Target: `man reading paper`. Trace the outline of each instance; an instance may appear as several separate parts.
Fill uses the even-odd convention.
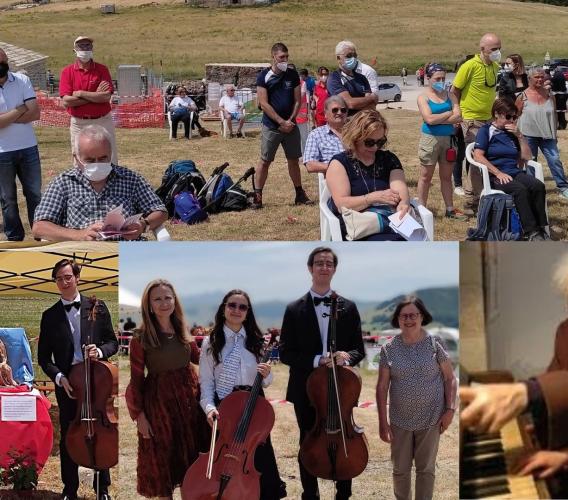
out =
[[[133,240],[138,239],[147,230],[154,230],[163,224],[167,218],[166,208],[145,179],[140,175],[131,170],[111,163],[111,141],[106,129],[98,125],[89,125],[77,133],[74,157],[76,166],[60,174],[49,185],[36,210],[32,230],[34,237],[54,241],[79,240],[95,240],[100,238],[100,233],[105,225],[103,221],[109,212],[117,207],[122,206],[122,216],[128,218],[136,214],[143,214],[140,218],[122,229],[120,239]]]

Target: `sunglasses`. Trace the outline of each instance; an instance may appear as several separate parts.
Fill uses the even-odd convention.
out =
[[[249,306],[245,304],[239,304],[234,302],[230,302],[225,305],[230,309],[234,310],[238,310],[242,312],[246,312],[248,310]]]
[[[363,142],[364,146],[368,148],[374,147],[375,146],[379,149],[380,149],[385,145],[387,141],[387,137],[383,137],[377,140],[367,139],[366,138]]]
[[[504,116],[507,120],[511,120],[516,121],[518,117],[516,114],[505,114]]]
[[[339,108],[331,108],[331,110],[330,110],[333,114],[337,114],[341,113],[343,114],[347,113],[347,108],[345,107],[341,107]]]

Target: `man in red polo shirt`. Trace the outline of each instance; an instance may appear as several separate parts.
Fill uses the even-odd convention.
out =
[[[117,164],[117,151],[114,125],[112,121],[110,100],[113,90],[111,75],[108,69],[105,65],[94,62],[93,57],[93,39],[85,36],[80,36],[75,39],[74,48],[77,58],[74,63],[65,67],[61,73],[59,89],[63,103],[71,117],[70,131],[72,152],[76,149],[75,138],[79,130],[89,125],[96,124],[103,126],[109,133],[112,139],[112,163]]]

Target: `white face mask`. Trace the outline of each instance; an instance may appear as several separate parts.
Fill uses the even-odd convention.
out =
[[[514,68],[513,65],[507,65],[507,63],[504,67],[504,70],[507,72],[513,72]]]
[[[101,181],[108,177],[112,169],[111,162],[98,162],[96,163],[88,163],[83,165],[82,171],[84,176],[89,180],[95,182]]]
[[[276,64],[277,69],[282,72],[284,72],[286,71],[288,67],[288,63],[286,62],[280,62]]]
[[[92,51],[75,50],[77,57],[81,62],[85,63],[92,59],[93,57],[93,51],[91,50]]]
[[[490,53],[489,58],[492,62],[499,62],[501,59],[501,51],[499,50],[495,50]]]
[[[327,81],[328,77],[327,75],[323,75],[320,77],[321,81],[325,83]]]

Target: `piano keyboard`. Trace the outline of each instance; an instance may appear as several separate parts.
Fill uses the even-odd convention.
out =
[[[549,498],[546,486],[543,481],[537,481],[531,476],[516,476],[512,472],[519,459],[527,448],[527,443],[523,439],[520,429],[523,424],[516,419],[506,424],[499,433],[489,434],[475,434],[465,431],[463,437],[460,465],[460,499],[512,499],[516,500],[527,499],[531,500]]]

